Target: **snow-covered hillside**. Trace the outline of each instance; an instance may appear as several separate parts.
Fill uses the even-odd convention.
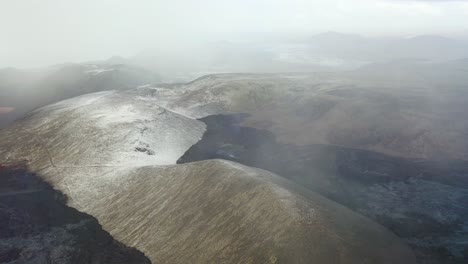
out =
[[[0,161],[27,160],[29,168],[54,187],[68,196],[70,206],[96,217],[105,229],[118,240],[143,252],[155,263],[351,263],[363,262],[374,263],[416,263],[413,254],[401,240],[381,226],[317,194],[312,193],[271,173],[227,161],[213,160],[181,165],[172,165],[183,153],[200,139],[206,127],[202,122],[164,107],[170,104],[170,100],[141,94],[142,90],[127,92],[103,92],[81,96],[38,109],[10,127],[0,131]]]
[[[200,139],[204,131],[205,125],[201,122],[173,112],[157,105],[157,100],[153,98],[131,97],[111,91],[85,95],[47,106],[35,111],[24,121],[14,126],[19,131],[30,135],[30,140],[40,142],[47,151],[53,164],[58,167],[77,166],[126,166],[174,164],[179,157],[192,145]]]
[[[0,131],[0,162],[27,161],[29,168],[54,187],[68,196],[70,206],[96,217],[106,230],[118,240],[142,251],[156,263],[192,262],[289,263],[415,263],[413,255],[405,244],[383,227],[311,191],[338,190],[334,185],[341,184],[332,157],[329,163],[319,161],[317,167],[325,166],[328,174],[310,175],[284,175],[282,179],[271,173],[227,161],[209,160],[175,166],[175,162],[207,132],[205,124],[197,119],[208,115],[238,113],[249,114],[240,124],[247,128],[260,128],[269,137],[279,144],[296,146],[301,159],[287,158],[298,168],[300,160],[307,164],[311,161],[306,155],[306,147],[315,143],[371,150],[402,157],[468,159],[468,147],[465,132],[468,124],[464,118],[467,103],[456,83],[449,80],[423,81],[417,79],[398,85],[381,76],[375,79],[363,78],[363,71],[338,75],[334,73],[236,74],[209,75],[186,84],[160,85],[142,85],[127,91],[107,91],[84,95],[39,108],[11,126]],[[379,179],[369,179],[367,164],[357,171],[355,155],[345,164],[359,176],[364,176],[364,187],[377,188],[379,193],[395,194],[373,184]],[[310,179],[321,179],[320,183],[306,181],[317,189],[303,189],[285,179]],[[405,189],[405,193],[414,193],[420,201],[426,201],[427,189],[416,193]],[[349,197],[361,198],[366,196],[350,189]],[[113,72],[96,68],[90,75]],[[222,138],[218,138],[223,149],[231,147]],[[387,198],[374,199],[378,206]],[[373,217],[376,208],[365,213]],[[384,173],[374,177],[389,177],[383,168]],[[430,174],[437,180],[443,176]],[[316,172],[315,167],[307,172]]]
[[[413,71],[404,73],[415,77],[407,82],[398,82],[399,71],[389,76],[373,74],[374,78],[367,77],[364,70],[352,73],[278,74],[222,74],[205,76],[192,82],[169,89],[157,87],[147,86],[131,91],[136,94],[157,98],[164,107],[185,115],[198,118],[215,114],[246,113],[251,115],[245,120],[244,125],[267,130],[275,134],[280,142],[298,145],[329,144],[370,150],[392,155],[415,158],[456,159],[468,159],[468,144],[466,138],[466,129],[468,123],[464,117],[468,103],[462,85],[468,84],[461,65],[454,63],[453,67],[460,67],[458,75],[444,76],[445,65],[431,65],[431,67],[412,65]],[[433,72],[438,69],[439,77],[434,77]]]

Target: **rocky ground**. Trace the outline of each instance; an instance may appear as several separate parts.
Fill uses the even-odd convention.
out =
[[[108,232],[104,231],[95,218],[87,214],[80,212],[73,208],[66,206],[66,197],[22,166],[2,166],[0,170],[0,263],[60,264],[65,263],[69,264],[88,263],[127,263],[136,264],[151,263],[145,255],[133,248],[127,247],[112,238]]]
[[[277,142],[274,135],[267,131],[244,127],[240,125],[247,115],[218,115],[201,118],[207,125],[207,130],[201,140],[184,154],[178,162],[182,163],[206,159],[221,158],[235,161],[274,172],[367,216],[385,226],[404,239],[411,245],[418,257],[420,263],[464,263],[468,255],[467,239],[468,233],[468,177],[468,161],[439,161],[407,159],[366,151],[334,146],[318,145],[302,146],[286,145]]]
[[[154,263],[339,263],[343,264],[366,263],[415,263],[415,257],[407,245],[387,229],[339,204],[295,184],[270,172],[249,167],[231,161],[209,160],[184,164],[175,164],[178,158],[202,137],[206,127],[203,122],[160,106],[158,98],[119,92],[101,92],[71,99],[39,109],[8,128],[0,131],[0,159],[12,161],[26,159],[30,169],[55,188],[69,197],[67,204],[96,218],[105,230],[117,240],[142,252]]]
[[[129,91],[110,91],[84,95],[37,109],[7,128],[0,130],[0,161],[27,160],[29,168],[40,178],[68,197],[67,205],[93,216],[117,240],[144,253],[155,263],[415,263],[417,258],[420,263],[464,263],[467,257],[467,177],[466,102],[462,89],[437,82],[408,81],[400,85],[352,75],[314,74],[224,74],[206,76],[189,83],[155,87],[147,85]],[[247,113],[219,117],[218,114]]]

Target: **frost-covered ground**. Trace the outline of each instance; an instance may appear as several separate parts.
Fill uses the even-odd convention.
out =
[[[461,85],[467,85],[468,81],[458,76],[433,77],[432,71],[439,68],[430,66],[436,68],[414,73],[409,77],[405,76],[405,82],[399,81],[400,72],[386,76],[375,73],[369,77],[360,71],[351,73],[277,74],[221,74],[205,76],[187,84],[170,87],[145,86],[129,92],[157,98],[161,106],[190,117],[199,118],[215,114],[246,113],[250,114],[244,125],[256,128],[266,129],[274,133],[281,142],[296,145],[329,144],[370,150],[392,155],[415,158],[454,159],[468,159],[468,141],[466,137],[467,122],[463,115],[468,109],[468,100]]]
[[[32,113],[27,126],[21,126],[24,130],[40,139],[48,150],[55,165],[60,166],[79,166],[85,164],[89,166],[96,166],[100,165],[113,166],[161,165],[172,164],[192,145],[200,139],[204,131],[205,125],[201,122],[173,112],[157,105],[158,100],[154,98],[132,97],[115,92],[101,92],[77,97],[44,107]]]
[[[280,143],[301,146],[319,143],[365,149],[406,157],[455,158],[465,159],[468,155],[465,133],[467,124],[463,117],[466,99],[455,89],[440,90],[438,84],[415,81],[400,86],[388,81],[363,79],[357,74],[352,75],[288,73],[284,74],[226,74],[205,76],[187,84],[161,85],[144,85],[128,91],[110,91],[88,94],[39,108],[8,128],[0,131],[0,161],[27,160],[31,168],[45,180],[70,197],[69,205],[95,216],[107,231],[119,240],[144,252],[155,262],[213,262],[272,263],[280,262],[319,263],[415,263],[414,257],[405,244],[383,227],[321,196],[268,172],[225,161],[203,161],[182,165],[174,164],[192,146],[198,142],[206,131],[205,123],[195,119],[213,114],[246,113],[250,116],[242,122],[244,126],[264,129],[276,137]],[[384,200],[395,192],[378,190]],[[101,71],[98,75],[109,73],[94,67],[91,75]],[[415,206],[425,203],[420,199],[414,199]],[[395,197],[395,203],[402,203],[402,197]],[[428,90],[436,96],[427,97]],[[283,176],[295,179],[295,174]],[[420,210],[431,210],[429,205]]]
[[[43,179],[68,196],[70,206],[96,217],[105,230],[118,240],[143,252],[155,263],[275,263],[279,262],[298,263],[354,263],[364,261],[371,263],[416,263],[413,254],[401,240],[381,226],[319,195],[315,194],[271,173],[227,161],[212,160],[183,165],[173,165],[191,146],[200,140],[206,128],[202,122],[195,119],[182,108],[170,108],[184,91],[145,88],[127,92],[104,92],[85,95],[40,108],[10,127],[0,131],[0,161],[27,160],[29,167]],[[158,98],[157,93],[165,94]]]

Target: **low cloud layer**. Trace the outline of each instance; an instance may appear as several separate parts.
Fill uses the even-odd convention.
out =
[[[267,36],[305,36],[327,31],[334,31],[367,35],[394,36],[410,36],[424,34],[436,34],[448,36],[459,36],[468,35],[468,1],[416,0],[357,0],[353,1],[335,0],[243,0],[236,1],[220,0],[191,1],[187,0],[157,1],[149,0],[132,1],[128,0],[76,1],[46,0],[0,1],[0,30],[2,37],[0,44],[0,67],[34,67],[69,61],[80,61],[106,58],[115,55],[129,56],[147,49],[158,49],[170,51],[190,50],[193,45],[213,41],[247,38],[245,32],[260,38]]]

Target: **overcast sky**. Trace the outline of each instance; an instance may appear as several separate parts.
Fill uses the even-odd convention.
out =
[[[173,47],[189,47],[191,43],[226,39],[245,33],[292,34],[303,35],[329,31],[335,31],[373,36],[377,35],[406,36],[424,34],[436,34],[448,36],[468,35],[468,2],[451,0],[290,0],[40,0],[0,0],[0,67],[35,67],[69,61],[78,61],[107,58],[113,55],[130,56],[142,50],[158,48],[169,49]]]

